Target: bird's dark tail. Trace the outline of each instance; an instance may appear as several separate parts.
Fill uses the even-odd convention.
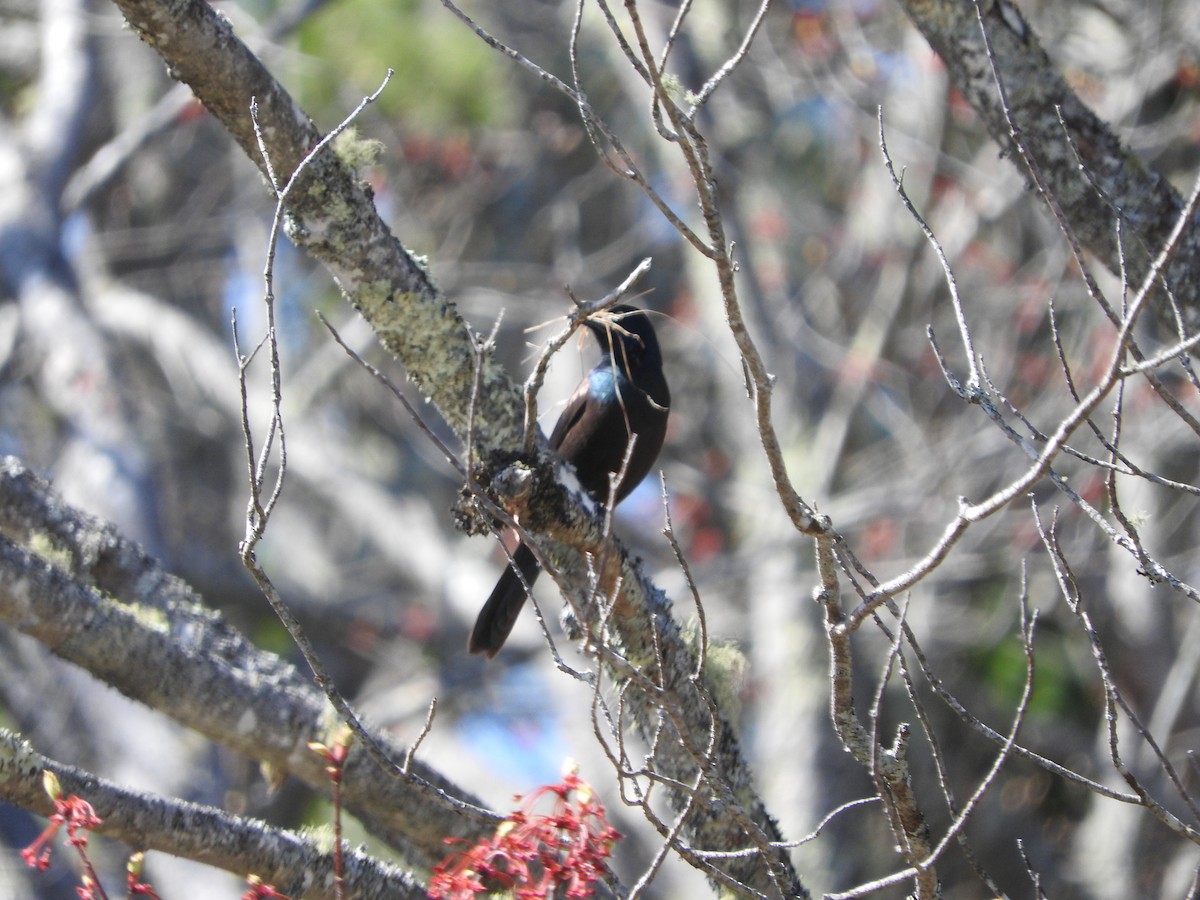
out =
[[[489,660],[496,655],[508,637],[526,600],[526,585],[531,587],[540,571],[540,566],[532,551],[523,541],[517,548],[510,563],[505,569],[492,592],[480,612],[468,642],[468,651],[473,654],[483,653]],[[524,585],[517,573],[518,567],[524,578]]]

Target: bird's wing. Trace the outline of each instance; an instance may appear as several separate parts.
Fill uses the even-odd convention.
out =
[[[589,379],[585,378],[569,399],[554,427],[549,438],[551,449],[559,450],[565,437],[582,416],[587,404],[589,393]]]

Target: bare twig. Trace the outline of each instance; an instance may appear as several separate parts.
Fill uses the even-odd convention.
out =
[[[437,697],[431,697],[426,718],[421,730],[410,746],[406,754],[402,769],[406,774],[410,771],[412,762],[420,746],[431,731],[437,709]]]
[[[944,274],[968,365],[968,376],[964,396],[968,398],[980,389],[979,363],[953,271],[937,237],[916,208],[903,185],[903,176],[896,173],[892,159],[887,147],[884,126],[883,109],[881,105],[878,109],[878,132],[879,144],[889,176],[906,209],[917,224],[934,250]],[[939,351],[938,358],[945,372],[946,368]]]

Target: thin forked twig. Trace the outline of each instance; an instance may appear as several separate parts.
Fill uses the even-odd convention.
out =
[[[763,22],[770,5],[770,0],[762,0],[751,23],[746,30],[741,44],[725,63],[713,74],[697,94],[687,115],[689,119],[693,118],[698,110],[704,106],[719,86],[747,56],[751,45]]]
[[[878,138],[887,171],[897,192],[910,215],[918,225],[933,249],[944,273],[968,365],[968,377],[964,396],[969,398],[980,389],[980,380],[978,359],[973,343],[954,274],[939,240],[916,208],[904,187],[902,174],[898,175],[887,147],[884,126],[883,106],[878,108]]]

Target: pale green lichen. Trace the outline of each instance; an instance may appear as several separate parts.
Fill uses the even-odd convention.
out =
[[[749,660],[735,641],[709,639],[705,653],[704,675],[708,686],[715,696],[719,707],[729,722],[736,722],[741,713],[742,702],[749,671]],[[697,622],[693,620],[683,626],[682,636],[694,654],[698,654],[701,633]]]
[[[666,73],[662,77],[662,83],[663,87],[670,98],[677,103],[685,96],[686,92],[678,75]]]
[[[56,543],[51,535],[40,531],[30,533],[28,544],[28,549],[56,569],[65,572],[72,572],[74,565],[74,557],[70,550]]]
[[[137,622],[147,629],[163,634],[169,633],[170,628],[170,620],[165,611],[156,607],[137,603],[127,603],[116,600]]]
[[[385,147],[384,143],[375,139],[361,138],[354,127],[349,127],[334,139],[332,146],[334,155],[352,171],[361,176],[362,172],[376,164]]]
[[[331,191],[317,178],[306,186],[303,196],[297,197],[288,204],[295,210],[303,210],[304,226],[308,235],[319,235],[324,247],[319,250],[322,256],[329,254],[339,257],[348,256],[358,238],[356,234],[343,235],[341,226],[350,221],[354,209],[340,192]]]

